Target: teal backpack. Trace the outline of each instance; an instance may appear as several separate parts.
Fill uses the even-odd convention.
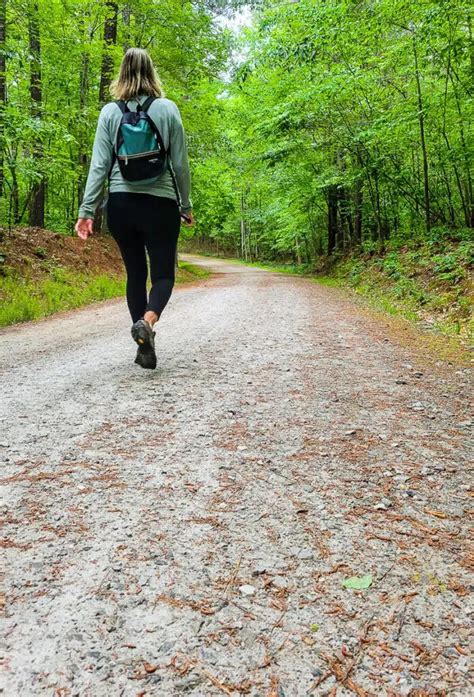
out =
[[[112,167],[117,159],[123,179],[134,182],[159,178],[165,172],[168,166],[168,152],[165,148],[161,135],[156,125],[148,114],[148,110],[156,97],[148,97],[143,104],[137,103],[136,111],[131,111],[128,107],[127,102],[120,100],[116,102],[122,113],[122,117],[117,133],[116,142],[113,155]]]

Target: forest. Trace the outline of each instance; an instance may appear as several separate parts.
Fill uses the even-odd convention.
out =
[[[309,264],[321,256],[357,250],[380,252],[390,240],[436,239],[444,236],[463,241],[473,235],[474,211],[472,180],[472,120],[474,56],[470,4],[461,0],[301,0],[246,3],[211,0],[0,0],[0,100],[2,113],[0,137],[0,217],[3,227],[30,225],[71,234],[84,186],[98,112],[110,98],[108,88],[125,50],[131,46],[146,47],[152,55],[167,96],[178,104],[186,127],[193,180],[193,200],[196,224],[190,234],[198,244],[250,260],[291,260],[296,264]],[[232,18],[243,14],[249,19],[237,30]],[[95,227],[105,229],[105,223],[99,219]]]

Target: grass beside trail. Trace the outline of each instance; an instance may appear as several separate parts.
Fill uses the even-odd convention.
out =
[[[124,279],[105,275],[90,276],[57,268],[48,278],[37,280],[23,279],[15,277],[0,278],[0,295],[2,300],[0,310],[0,326],[5,326],[17,323],[41,318],[59,311],[69,310],[95,301],[108,299],[123,294],[125,290],[125,284]]]
[[[184,261],[179,260],[179,266],[176,281],[178,283],[183,283],[200,279],[206,278],[210,275],[210,271],[199,266],[196,266]]]
[[[38,319],[57,312],[69,310],[95,302],[125,295],[125,277],[98,273],[93,275],[71,271],[58,266],[50,271],[47,277],[38,279],[21,278],[17,273],[0,277],[0,326],[6,326],[21,322]],[[193,281],[207,276],[209,272],[184,262],[180,262],[176,280],[177,284]]]
[[[318,282],[328,285],[348,286],[369,300],[372,305],[388,314],[423,323],[445,335],[456,336],[469,340],[473,338],[474,328],[472,316],[473,298],[473,284],[472,267],[474,256],[474,246],[472,242],[465,240],[458,243],[447,241],[427,242],[417,245],[406,245],[397,249],[388,250],[384,255],[342,258],[328,272],[317,277]]]

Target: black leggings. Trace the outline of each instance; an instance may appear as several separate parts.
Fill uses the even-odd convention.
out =
[[[171,295],[175,279],[175,269],[176,249],[180,226],[180,215],[177,202],[169,198],[155,196],[149,194],[117,192],[109,194],[107,209],[108,227],[119,247],[127,273],[127,302],[133,323],[143,317],[146,311],[153,311],[159,316],[165,307]],[[148,252],[150,264],[151,288],[148,301],[146,286],[148,274],[146,251]]]

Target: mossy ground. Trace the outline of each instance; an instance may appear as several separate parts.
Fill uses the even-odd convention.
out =
[[[377,308],[392,315],[397,315],[432,328],[445,335],[458,336],[467,341],[472,340],[474,332],[472,315],[473,297],[473,286],[472,267],[474,252],[474,245],[471,241],[452,242],[445,240],[401,247],[387,251],[384,255],[346,257],[336,261],[326,274],[318,276],[318,281],[330,285],[347,285],[366,298]]]

